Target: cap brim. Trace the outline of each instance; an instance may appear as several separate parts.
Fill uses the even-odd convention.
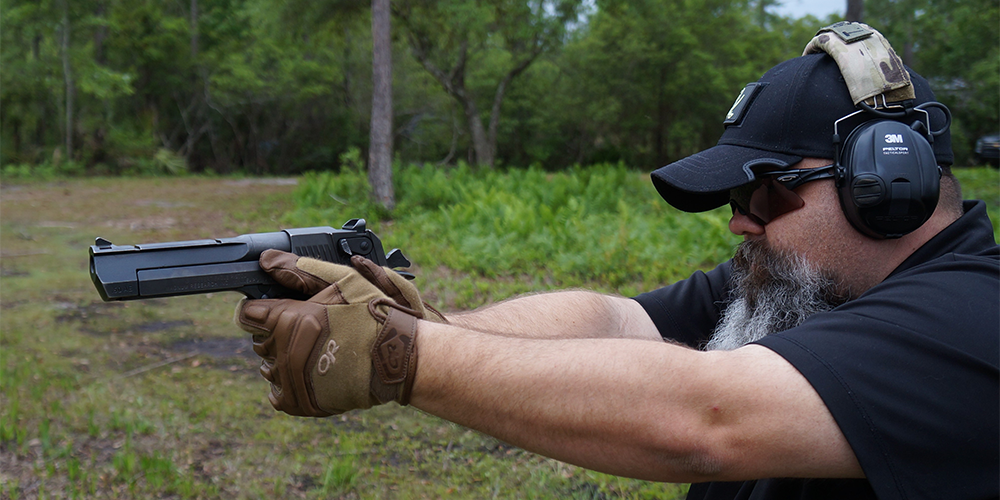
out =
[[[740,146],[728,145],[718,145],[655,170],[651,175],[653,183],[660,195],[673,207],[686,212],[702,212],[723,206],[729,202],[729,190],[755,180],[754,167],[765,165],[787,168],[801,161],[802,157]]]

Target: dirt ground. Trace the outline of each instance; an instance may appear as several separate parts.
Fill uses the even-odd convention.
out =
[[[100,179],[88,181],[69,181],[40,184],[5,184],[0,187],[0,218],[5,224],[13,226],[60,227],[68,229],[90,229],[96,233],[127,237],[165,237],[185,236],[189,239],[233,236],[246,227],[240,227],[240,209],[257,213],[264,208],[273,209],[275,218],[291,205],[291,195],[297,183],[297,179],[217,179],[187,178],[183,179]],[[241,218],[244,223],[251,217]]]
[[[48,183],[0,184],[0,273],[6,278],[26,275],[33,259],[44,265],[48,256],[60,264],[65,263],[64,251],[71,260],[85,261],[87,248],[97,236],[106,238],[118,244],[129,244],[229,237],[250,232],[265,232],[283,229],[277,221],[281,214],[289,209],[297,180],[292,178],[234,179],[193,178],[177,179],[108,179],[76,180]],[[67,319],[87,314],[86,310],[62,305],[67,311],[60,317]],[[195,342],[193,351],[218,352],[219,346]],[[149,332],[164,330],[176,325],[154,323],[142,326]],[[76,246],[67,249],[59,244],[62,240]],[[1,304],[6,298],[9,306],[11,297],[0,297]],[[102,309],[105,304],[98,304],[90,309]],[[112,308],[122,304],[105,305]]]

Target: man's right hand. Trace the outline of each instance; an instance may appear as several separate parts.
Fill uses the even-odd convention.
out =
[[[407,405],[415,373],[417,357],[415,339],[418,318],[442,322],[444,317],[425,308],[415,288],[402,277],[360,257],[353,257],[351,266],[339,265],[269,249],[260,258],[261,267],[283,286],[312,296],[306,301],[283,299],[244,300],[237,308],[235,321],[243,329],[253,334],[254,350],[262,359],[261,373],[271,384],[270,401],[276,409],[297,416],[325,416],[393,401]]]

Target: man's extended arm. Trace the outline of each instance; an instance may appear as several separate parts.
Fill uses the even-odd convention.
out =
[[[627,298],[579,290],[525,295],[466,313],[448,314],[448,319],[453,325],[481,332],[511,337],[545,339],[593,338],[626,338],[662,341],[661,337],[647,314],[637,302]]]
[[[423,410],[535,452],[592,469],[642,479],[687,482],[774,477],[858,477],[862,474],[853,452],[823,402],[802,375],[776,353],[756,345],[729,352],[701,352],[674,345],[621,339],[517,339],[476,333],[449,325],[420,322],[417,343],[420,358],[410,403]]]
[[[822,401],[803,376],[776,353],[754,344],[734,351],[702,352],[664,342],[649,342],[649,335],[631,333],[638,338],[553,338],[555,333],[618,336],[622,332],[649,332],[648,326],[628,329],[629,320],[650,320],[642,309],[627,299],[612,298],[609,303],[625,308],[625,316],[595,329],[591,323],[612,314],[595,305],[578,320],[560,314],[542,315],[537,305],[566,305],[558,295],[505,306],[535,312],[516,333],[541,332],[526,339],[484,333],[444,323],[424,309],[415,290],[404,278],[361,258],[354,259],[350,268],[272,251],[262,255],[261,264],[282,286],[313,295],[309,300],[251,300],[240,304],[236,317],[241,327],[254,334],[254,349],[263,359],[261,374],[272,384],[270,399],[275,408],[294,415],[324,416],[392,401],[412,405],[449,420],[477,429],[529,450],[597,470],[640,478],[670,481],[732,480],[767,477],[855,477],[862,474],[851,449]],[[606,299],[578,294],[598,304]]]

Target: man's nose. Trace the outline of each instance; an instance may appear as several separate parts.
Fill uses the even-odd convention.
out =
[[[741,213],[739,210],[734,210],[728,226],[731,232],[739,236],[756,236],[763,235],[765,231],[765,227],[750,217]]]

